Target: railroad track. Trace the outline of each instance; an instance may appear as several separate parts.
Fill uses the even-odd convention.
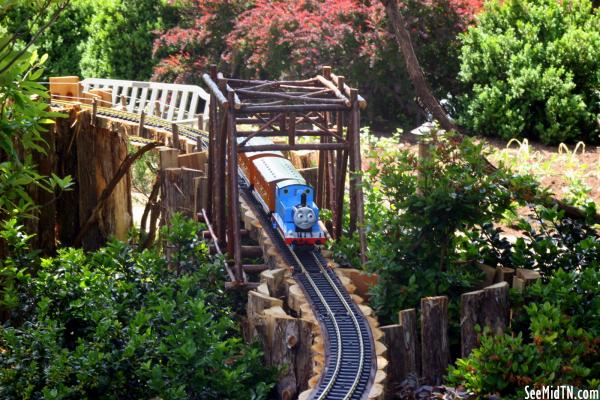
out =
[[[96,111],[97,115],[111,118],[128,122],[139,123],[140,118],[140,114],[133,113],[126,111],[110,108],[98,106]],[[200,140],[203,147],[207,147],[208,132],[185,125],[178,125],[178,132],[180,136],[196,141]],[[168,132],[172,132],[172,127],[173,123],[166,121],[161,118],[151,115],[144,115],[144,127],[159,128]],[[130,140],[134,142],[143,143],[151,142],[154,140],[136,136],[130,136]],[[74,103],[69,101],[52,99],[52,105],[73,105]],[[94,106],[84,103],[76,103],[83,109],[92,110]]]
[[[242,181],[240,192],[263,226],[287,263],[294,268],[294,279],[299,282],[305,293],[319,322],[326,343],[326,364],[317,387],[313,390],[311,398],[315,400],[353,400],[366,399],[374,377],[375,365],[374,343],[369,325],[364,316],[353,301],[333,271],[329,267],[317,247],[309,247],[293,249],[285,243],[272,225],[268,217],[250,192],[246,184]]]
[[[374,345],[370,328],[363,314],[352,300],[334,272],[329,268],[318,248],[310,247],[293,249],[284,242],[261,207],[250,192],[246,182],[240,181],[240,192],[252,209],[288,264],[294,268],[294,279],[299,282],[305,293],[319,322],[325,342],[326,355],[326,364],[317,387],[313,390],[311,398],[315,400],[355,400],[366,399],[376,371]],[[97,107],[96,114],[129,122],[139,122],[139,114],[102,107]],[[180,135],[200,142],[205,149],[207,144],[208,132],[186,126],[179,126],[178,130]],[[172,124],[154,116],[145,116],[144,126],[158,128],[171,132]],[[146,142],[152,140],[134,136],[133,141]],[[57,104],[72,104],[65,101],[52,101]],[[90,105],[82,104],[80,107],[92,109]]]

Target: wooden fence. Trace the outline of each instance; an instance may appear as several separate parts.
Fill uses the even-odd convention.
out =
[[[415,309],[407,309],[399,312],[397,324],[380,327],[384,334],[383,341],[387,348],[388,365],[386,386],[389,398],[393,398],[394,389],[410,375],[418,376],[423,384],[440,385],[452,360],[450,349],[448,331],[449,322],[448,315],[448,297],[442,296],[421,298],[419,319]],[[493,334],[502,334],[510,324],[509,281],[515,289],[520,290],[540,277],[536,271],[521,269],[494,269],[495,273],[487,276],[493,283],[482,289],[462,294],[460,302],[460,356],[465,357],[478,346],[481,333],[477,326],[481,328],[488,327]]]

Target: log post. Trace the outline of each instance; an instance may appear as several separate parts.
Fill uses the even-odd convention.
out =
[[[291,400],[296,396],[298,383],[297,383],[295,370],[296,358],[296,349],[299,343],[299,335],[297,319],[285,314],[283,315],[276,315],[266,312],[271,339],[270,354],[271,365],[275,366],[279,366],[282,370],[277,383],[277,389],[279,396],[282,400]]]
[[[499,283],[489,286],[484,289],[484,302],[483,306],[484,314],[483,323],[488,326],[493,334],[503,334],[508,324],[510,311],[508,294],[509,288],[509,284],[504,281]]]
[[[178,160],[179,150],[173,149],[166,147],[159,147],[159,153],[160,171],[169,168],[178,168],[179,166]]]
[[[461,295],[460,315],[461,339],[461,357],[463,358],[468,357],[472,349],[477,347],[479,343],[479,339],[475,327],[481,324],[480,316],[483,297],[483,290],[476,291],[465,293]]]
[[[402,369],[401,374],[403,380],[410,374],[414,374],[419,375],[421,370],[421,355],[417,325],[417,315],[415,309],[408,309],[399,311],[399,324],[402,328],[402,335],[401,339],[402,351]]]
[[[510,311],[508,297],[508,283],[503,281],[480,290],[462,294],[461,299],[460,322],[461,320],[461,357],[467,357],[474,348],[478,347],[479,343],[479,335],[476,331],[476,326],[480,326],[481,330],[485,327],[489,328],[492,334],[502,334],[508,325]]]
[[[284,297],[286,288],[285,288],[284,284],[286,269],[282,268],[277,269],[272,269],[266,270],[260,274],[261,278],[261,283],[265,283],[269,290],[270,295],[274,297],[279,298]]]
[[[296,359],[295,368],[297,388],[297,393],[300,393],[308,388],[308,381],[312,373],[313,361],[312,353],[311,349],[314,342],[314,324],[309,320],[300,318],[297,319],[298,327],[298,335],[299,341],[296,350]]]
[[[387,349],[387,358],[389,363],[386,370],[387,375],[386,390],[386,398],[393,399],[397,387],[403,379],[403,342],[403,333],[402,326],[398,324],[394,325],[381,326],[380,329],[383,333],[383,343]]]
[[[426,383],[434,385],[438,385],[442,383],[450,358],[449,354],[448,335],[448,299],[445,295],[444,296],[429,297],[421,299],[421,345],[422,367],[422,375]]]
[[[189,218],[193,218],[193,214],[195,209],[195,202],[194,179],[202,175],[202,171],[184,168],[167,168],[161,172],[161,185],[162,201],[164,216],[164,223],[168,225],[174,213],[179,212]]]

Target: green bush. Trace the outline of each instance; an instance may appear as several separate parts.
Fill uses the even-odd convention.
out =
[[[475,260],[493,267],[501,267],[537,269],[545,280],[551,277],[554,272],[560,269],[569,272],[589,267],[598,268],[600,260],[600,237],[595,229],[583,221],[566,218],[563,211],[541,207],[532,207],[532,214],[527,218],[520,218],[518,222],[513,228],[518,230],[519,234],[514,243],[509,241],[503,234],[502,228],[489,224],[485,224],[479,229],[467,232],[459,246],[467,259]],[[595,216],[595,208],[591,202],[589,210]]]
[[[366,213],[369,253],[368,270],[380,274],[379,282],[372,290],[371,302],[380,319],[385,322],[392,322],[400,309],[418,307],[422,297],[448,294],[453,299],[452,308],[460,294],[472,288],[481,277],[480,271],[473,262],[465,261],[458,245],[461,235],[474,227],[499,218],[503,212],[512,207],[513,196],[508,188],[515,183],[513,177],[502,169],[490,174],[482,156],[485,152],[482,146],[468,139],[462,140],[452,134],[430,138],[430,156],[427,161],[418,162],[414,154],[404,150],[381,152],[377,148],[372,156],[374,160],[365,176]],[[349,240],[334,246],[335,254],[352,258],[357,250],[356,240]]]
[[[448,377],[449,383],[462,385],[479,396],[499,393],[504,399],[525,399],[524,387],[528,385],[573,385],[577,387],[595,388],[600,387],[600,319],[600,269],[596,263],[595,267],[588,267],[581,271],[566,272],[560,269],[550,278],[548,283],[537,282],[527,293],[524,300],[526,317],[525,329],[508,334],[492,336],[487,333],[482,336],[480,347],[473,350],[468,358],[457,360],[456,367],[450,367]]]
[[[36,41],[36,47],[41,54],[48,54],[49,61],[46,66],[46,76],[81,75],[80,63],[81,55],[79,48],[88,38],[89,34],[87,29],[92,15],[92,3],[88,0],[71,0],[69,6],[61,13],[60,17],[43,32]],[[50,21],[57,8],[57,4],[53,3],[36,18],[36,14],[39,10],[39,5],[34,2],[20,2],[12,7],[9,11],[5,22],[10,32],[20,33],[25,40],[30,40],[33,33]]]
[[[89,77],[138,80],[149,80],[154,66],[152,54],[152,48],[156,30],[162,27],[162,21],[161,17],[164,7],[163,0],[96,0],[94,4],[91,20],[87,29],[90,35],[88,40],[82,46],[81,70],[84,77]]]
[[[7,219],[7,215],[31,213],[36,206],[28,189],[33,186],[51,192],[57,189],[64,189],[70,185],[70,178],[62,179],[53,174],[49,177],[41,176],[36,169],[34,158],[35,153],[45,153],[47,148],[44,136],[49,124],[54,123],[54,118],[64,115],[48,111],[46,100],[48,96],[46,88],[38,82],[44,71],[43,66],[47,57],[38,57],[37,52],[33,51],[15,35],[6,32],[0,27],[0,68],[0,221]]]
[[[490,2],[479,16],[477,24],[462,35],[461,67],[459,77],[466,89],[461,100],[460,121],[474,132],[506,139],[528,137],[539,139],[545,143],[580,140],[597,142],[600,128],[596,120],[600,114],[600,51],[600,14],[590,0],[577,0],[566,2],[551,0],[508,0]]]
[[[2,277],[12,276],[12,293],[28,294],[3,305],[10,310],[9,318],[0,329],[0,397],[4,399],[130,399],[151,398],[174,399],[236,399],[265,398],[272,387],[273,373],[264,367],[261,353],[256,346],[245,345],[240,338],[239,326],[232,318],[233,299],[224,290],[224,275],[222,264],[209,261],[207,244],[197,239],[198,224],[175,217],[171,227],[161,233],[175,254],[170,265],[154,250],[140,250],[115,240],[95,253],[87,254],[78,249],[60,249],[56,257],[32,261],[33,257],[23,260],[25,240],[16,224],[4,228],[3,235],[12,239],[12,255],[1,263]]]

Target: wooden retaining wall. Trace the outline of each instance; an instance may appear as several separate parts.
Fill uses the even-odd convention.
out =
[[[246,203],[242,199],[241,206],[245,228],[253,239],[257,241],[263,249],[265,262],[270,268],[260,273],[260,283],[256,289],[248,292],[246,335],[247,340],[255,339],[262,343],[265,354],[266,365],[287,366],[277,385],[278,392],[282,399],[307,399],[319,380],[325,364],[325,349],[319,325],[301,288],[292,277],[291,269],[279,254],[276,248]],[[336,264],[330,261],[327,266],[333,268],[345,287],[366,317],[373,333],[378,369],[373,386],[368,396],[369,399],[382,399],[384,394],[385,368],[387,364],[385,347],[381,341],[383,333],[379,328],[372,309],[364,304],[364,299],[355,293],[356,288],[352,282]]]
[[[388,350],[388,384],[386,388],[386,398],[395,398],[395,388],[405,379],[411,375],[419,377],[421,383],[429,385],[440,385],[451,361],[448,333],[448,298],[444,296],[421,298],[419,318],[415,309],[401,310],[398,315],[398,323],[380,327],[384,335],[382,339]],[[509,290],[510,286],[507,280],[511,280],[513,287],[519,290],[540,278],[536,271],[520,269],[508,271],[500,270],[488,276],[492,284],[481,289],[462,294],[460,306],[461,357],[467,357],[473,349],[478,346],[482,328],[487,327],[492,334],[502,334],[509,325],[510,317]]]

